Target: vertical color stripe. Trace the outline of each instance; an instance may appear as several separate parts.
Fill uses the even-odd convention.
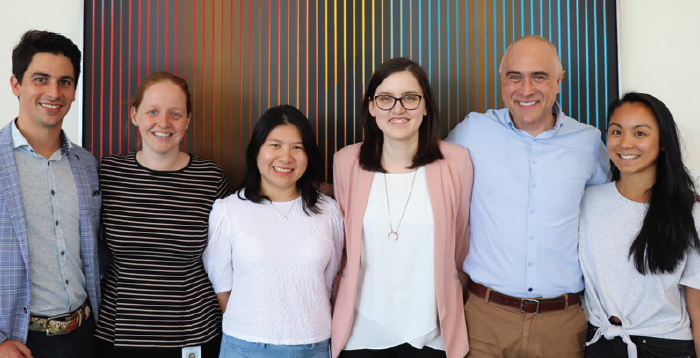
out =
[[[361,106],[367,82],[376,66],[392,57],[407,56],[421,64],[430,78],[442,118],[440,127],[442,136],[469,112],[501,107],[498,64],[508,44],[526,34],[541,34],[558,46],[566,71],[565,83],[558,97],[565,111],[579,119],[602,127],[608,100],[617,95],[617,69],[614,3],[567,0],[487,0],[470,2],[421,0],[369,2],[356,0],[292,1],[157,0],[135,1],[94,0],[86,2],[86,28],[91,29],[85,40],[85,87],[84,144],[98,156],[138,149],[139,135],[135,127],[129,125],[129,99],[145,74],[160,69],[168,70],[185,78],[189,83],[193,100],[193,121],[183,141],[183,150],[220,162],[235,186],[242,177],[244,153],[257,118],[269,107],[291,102],[312,120],[329,178],[333,151],[362,139]]]

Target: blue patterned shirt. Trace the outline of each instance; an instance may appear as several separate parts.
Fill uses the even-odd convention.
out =
[[[30,261],[41,264],[30,265],[31,296],[30,303],[30,315],[51,317],[73,311],[85,301],[87,294],[80,255],[79,214],[77,191],[68,157],[63,154],[70,150],[72,144],[61,131],[61,147],[47,159],[36,153],[13,121],[12,131],[15,159],[17,165],[24,209],[26,215]]]

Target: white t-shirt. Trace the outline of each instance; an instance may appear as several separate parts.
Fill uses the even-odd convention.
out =
[[[209,243],[203,254],[204,265],[216,293],[232,291],[223,318],[223,333],[246,341],[282,345],[310,344],[328,339],[331,334],[331,309],[330,302],[332,283],[338,271],[343,247],[343,228],[342,219],[337,203],[323,194],[317,203],[322,213],[308,215],[303,212],[301,197],[289,202],[265,202],[258,204],[242,199],[236,193],[215,202],[209,220]]]
[[[383,173],[375,173],[363,222],[363,232],[361,248],[361,257],[356,304],[352,331],[344,350],[365,349],[384,349],[407,343],[420,349],[426,346],[436,349],[445,350],[439,327],[436,296],[434,262],[434,222],[426,178],[425,168],[421,167],[417,171],[412,191],[404,217],[398,229],[398,239],[394,241],[389,240],[390,225],[387,204],[387,187],[391,209],[391,223],[395,231],[401,219],[414,176],[414,172],[403,174],[386,174],[386,189]]]
[[[673,273],[641,275],[635,268],[628,252],[642,225],[649,204],[634,202],[622,196],[616,188],[615,183],[611,182],[600,186],[587,187],[582,201],[579,228],[580,237],[579,248],[580,263],[584,274],[586,303],[590,312],[589,319],[592,324],[601,328],[598,336],[603,335],[610,339],[615,336],[621,336],[628,344],[628,348],[635,347],[629,339],[630,335],[682,340],[693,340],[685,298],[684,286],[700,289],[700,254],[692,248]],[[700,206],[696,203],[692,210],[696,228],[700,228]],[[614,326],[608,321],[613,315],[622,321],[622,326]],[[594,337],[593,342],[599,338]]]

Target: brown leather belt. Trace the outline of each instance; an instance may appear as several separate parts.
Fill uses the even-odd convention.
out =
[[[91,317],[91,310],[88,299],[80,308],[73,312],[52,317],[45,317],[31,316],[29,322],[29,330],[36,331],[45,332],[47,336],[60,335],[70,333],[82,325],[85,321]]]
[[[580,293],[566,294],[554,298],[546,299],[521,298],[509,296],[490,289],[487,287],[472,281],[469,281],[469,291],[479,298],[485,299],[488,291],[488,297],[487,302],[495,303],[501,305],[518,309],[524,313],[529,313],[533,314],[563,310],[574,305],[580,304]]]

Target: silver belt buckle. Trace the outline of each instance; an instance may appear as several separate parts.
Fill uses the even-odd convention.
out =
[[[536,299],[525,298],[521,299],[521,305],[520,310],[521,308],[521,313],[527,313],[523,310],[525,302],[527,302],[536,303],[537,305],[534,314],[538,314],[539,312],[540,305],[540,301]]]
[[[58,320],[67,318],[71,316],[71,313],[65,313],[67,314],[63,314],[50,317],[46,318],[46,330],[45,332],[47,336],[53,336],[63,334],[61,333],[50,333],[51,321],[58,321]]]

